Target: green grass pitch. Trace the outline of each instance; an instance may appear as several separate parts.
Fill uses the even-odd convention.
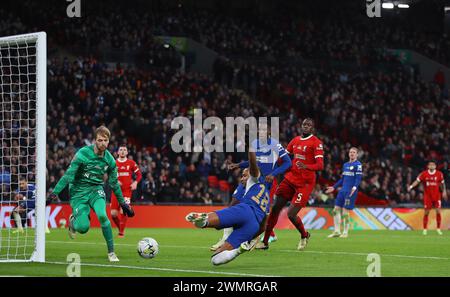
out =
[[[76,240],[70,240],[65,229],[54,229],[47,237],[46,258],[49,263],[0,263],[0,275],[35,276],[66,276],[67,262],[67,254],[78,253],[81,259],[81,276],[194,276],[198,277],[205,276],[211,277],[218,276],[367,276],[366,272],[369,264],[366,257],[370,253],[379,253],[381,260],[381,276],[450,276],[450,231],[445,231],[443,236],[438,236],[434,230],[430,230],[428,235],[424,236],[418,231],[351,231],[348,239],[334,238],[328,239],[329,230],[311,230],[312,236],[306,250],[302,252],[296,250],[299,235],[296,230],[277,230],[278,241],[273,243],[268,251],[255,250],[241,255],[230,263],[216,267],[211,264],[209,246],[214,243],[221,237],[222,233],[213,229],[204,230],[194,229],[127,229],[125,238],[115,238],[116,252],[121,262],[109,263],[106,256],[106,248],[100,229],[92,229],[85,235],[77,234]],[[159,253],[155,259],[141,259],[136,252],[137,241],[144,237],[154,237],[160,245]],[[6,235],[3,228],[3,243]]]

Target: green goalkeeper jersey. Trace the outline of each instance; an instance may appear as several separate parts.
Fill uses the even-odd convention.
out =
[[[124,199],[122,193],[118,180],[117,166],[114,158],[110,152],[106,150],[103,157],[98,156],[94,151],[94,145],[90,145],[82,148],[76,153],[69,167],[62,178],[59,181],[55,187],[53,193],[57,195],[69,184],[70,192],[82,193],[89,192],[94,187],[103,186],[105,173],[108,174],[108,182],[112,189],[118,199],[119,203],[123,203]]]

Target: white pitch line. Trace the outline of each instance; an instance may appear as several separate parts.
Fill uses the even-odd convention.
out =
[[[325,254],[348,255],[366,256],[369,254],[374,252],[368,252],[364,253],[360,252],[354,252],[332,251],[313,251],[309,250],[305,251],[289,250],[277,250],[275,251],[294,253],[312,253]],[[450,258],[446,257],[421,256],[404,255],[392,254],[383,254],[377,253],[381,256],[392,257],[404,258],[421,259],[444,260],[450,260]],[[161,247],[170,248],[193,248],[206,250],[210,247],[194,246],[170,245],[161,245]],[[76,244],[95,245],[98,243],[88,242],[77,242],[55,241],[46,241],[50,243],[69,244]],[[131,244],[114,244],[120,246],[135,246],[137,245]]]
[[[312,253],[325,254],[346,255],[353,255],[366,256],[371,253],[344,252],[340,251],[305,251],[285,250],[278,250],[276,251],[295,253]],[[450,258],[442,257],[417,256],[406,255],[386,254],[379,254],[380,256],[391,257],[407,258],[420,259],[424,259],[443,260],[450,260]]]
[[[147,267],[138,266],[120,265],[96,264],[98,263],[80,263],[81,266],[103,267],[120,268],[128,269],[145,270],[167,271],[174,272],[199,273],[211,274],[224,275],[240,276],[259,277],[280,277],[282,276],[268,275],[250,274],[244,273],[226,272],[198,270],[179,269],[171,268]],[[47,264],[66,265],[71,264],[66,262],[44,262]]]

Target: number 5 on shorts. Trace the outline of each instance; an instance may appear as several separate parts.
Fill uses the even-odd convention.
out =
[[[302,195],[304,195],[302,193],[298,193],[297,198],[295,201],[295,203],[300,203],[302,199]]]

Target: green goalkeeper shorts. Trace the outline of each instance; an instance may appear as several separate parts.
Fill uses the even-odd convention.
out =
[[[106,195],[104,191],[103,186],[99,185],[97,186],[78,188],[70,188],[70,204],[72,208],[73,213],[75,217],[84,214],[89,215],[90,211],[94,204],[96,200],[101,199],[106,200]]]

